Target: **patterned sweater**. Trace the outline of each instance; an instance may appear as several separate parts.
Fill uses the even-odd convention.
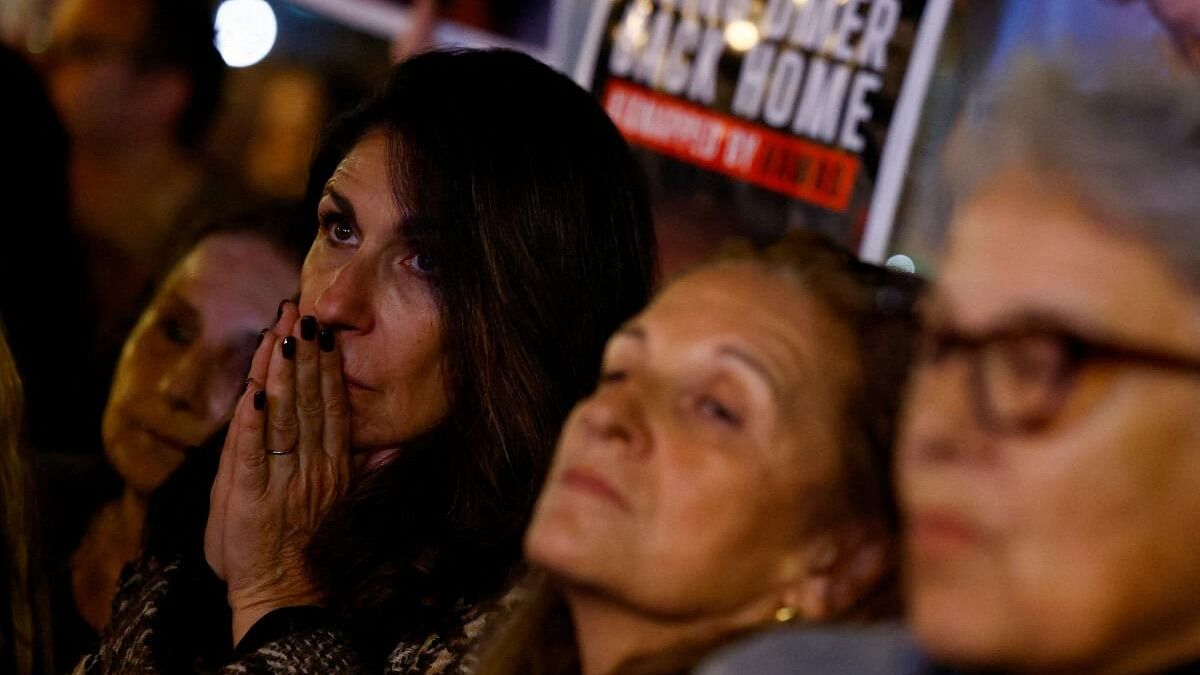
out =
[[[111,620],[96,651],[85,656],[75,668],[74,675],[159,674],[173,672],[169,642],[160,639],[165,628],[163,607],[170,603],[172,595],[184,581],[179,559],[164,564],[153,558],[144,558],[135,565],[127,566],[119,587]],[[248,634],[230,662],[213,668],[196,665],[191,672],[227,675],[252,675],[317,673],[332,674],[369,672],[355,651],[349,636],[332,621],[313,620],[310,616],[258,641],[251,637],[266,619],[260,621]],[[482,633],[492,613],[464,603],[458,607],[454,627],[445,634],[430,634],[420,641],[402,642],[396,646],[387,660],[384,670],[387,675],[448,675],[468,672],[465,660]]]

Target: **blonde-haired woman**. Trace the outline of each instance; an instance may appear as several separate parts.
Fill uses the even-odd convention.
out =
[[[27,675],[50,671],[45,585],[35,564],[34,521],[32,490],[21,440],[24,410],[21,384],[2,327],[0,327],[0,576],[0,672]]]

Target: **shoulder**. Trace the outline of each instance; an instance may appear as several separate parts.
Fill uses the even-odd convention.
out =
[[[754,636],[720,651],[695,672],[699,675],[739,675],[751,672],[763,675],[781,675],[789,673],[816,672],[832,675],[922,675],[934,672],[914,645],[906,631],[897,624],[867,627],[812,627],[774,631]]]
[[[476,648],[488,627],[519,603],[523,592],[520,585],[509,589],[499,596],[486,602],[470,603],[458,603],[454,619],[444,629],[414,640],[401,642],[392,652],[387,661],[385,672],[390,675],[465,675],[474,671],[473,665]]]
[[[220,671],[222,675],[251,675],[285,673],[301,673],[346,674],[363,672],[364,668],[345,633],[332,626],[312,626],[304,629],[291,632],[240,657]]]
[[[143,558],[135,564],[127,565],[119,583],[111,620],[103,635],[98,650],[84,657],[75,672],[81,674],[142,671],[154,663],[151,646],[156,634],[156,616],[179,569],[179,561],[170,561],[165,564],[154,558]]]
[[[197,670],[219,672],[223,675],[263,675],[281,673],[363,673],[362,664],[347,635],[334,622],[312,621],[294,624],[294,628],[238,654],[208,652],[203,645],[208,633],[213,633],[223,645],[228,645],[229,625],[200,606],[188,591],[198,584],[185,559],[173,558],[163,562],[153,556],[145,556],[134,565],[127,566],[121,581],[110,624],[106,629],[98,649],[84,658],[75,670],[76,675],[98,675],[102,673],[171,673]]]

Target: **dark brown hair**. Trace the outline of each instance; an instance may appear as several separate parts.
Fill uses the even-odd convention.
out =
[[[853,345],[829,349],[827,353],[846,360],[849,377],[835,387],[842,395],[838,403],[841,467],[822,515],[830,525],[846,520],[878,524],[890,552],[898,529],[891,477],[891,453],[898,409],[917,329],[911,307],[924,283],[918,278],[864,263],[816,231],[789,232],[780,242],[759,250],[746,242],[730,245],[712,264],[751,262],[817,300],[828,320],[844,325],[856,339]],[[495,627],[481,652],[477,675],[572,675],[579,672],[577,645],[569,613],[560,589],[545,572],[533,570],[523,582],[522,599],[502,623]],[[660,654],[649,654],[626,663],[617,671],[622,675],[663,675],[688,672],[712,650],[747,633],[741,630],[701,644],[677,645]],[[897,616],[900,608],[897,582],[894,569],[833,620],[848,622],[871,621]]]
[[[392,463],[366,478],[320,528],[309,550],[310,567],[371,653],[390,647],[398,638],[437,630],[457,602],[474,603],[503,589],[520,560],[520,538],[544,476],[561,423],[575,401],[592,388],[606,337],[646,302],[653,282],[655,253],[648,204],[628,148],[597,102],[568,78],[525,55],[507,50],[426,52],[397,65],[379,94],[332,126],[314,162],[307,193],[311,213],[335,167],[368,132],[386,133],[393,193],[407,219],[402,235],[427,264],[440,309],[450,405],[448,417],[428,436],[408,444]]]
[[[42,569],[37,563],[33,489],[23,445],[22,432],[24,413],[21,383],[3,332],[0,326],[0,671],[28,675],[50,669],[48,610],[45,581],[41,576]]]

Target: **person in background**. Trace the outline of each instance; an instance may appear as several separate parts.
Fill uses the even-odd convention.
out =
[[[1127,66],[1094,70],[1083,86],[1058,65],[1025,61],[999,98],[989,121],[955,140],[948,165],[957,205],[941,271],[923,308],[923,334],[897,453],[898,494],[903,512],[908,623],[927,663],[915,672],[965,672],[1119,674],[1191,673],[1200,666],[1200,416],[1200,195],[1192,186],[1200,185],[1200,82],[1193,76]],[[795,651],[787,669],[770,669],[751,656],[730,655],[705,675],[738,672],[804,672],[811,662]],[[874,648],[859,640],[853,652]]]
[[[207,0],[62,0],[55,8],[51,25],[51,40],[43,64],[52,98],[70,137],[70,184],[73,227],[85,246],[85,261],[98,335],[96,361],[109,367],[142,307],[146,290],[171,264],[164,253],[193,238],[203,224],[231,216],[252,205],[244,187],[206,161],[202,146],[220,101],[225,68],[214,46],[212,8]]]
[[[184,460],[185,456],[217,434],[230,418],[262,326],[273,318],[280,298],[296,293],[304,245],[293,236],[287,220],[257,214],[212,226],[168,274],[127,339],[116,370],[101,427],[106,461],[55,464],[48,457],[43,469],[43,497],[55,577],[54,614],[56,663],[69,669],[95,641],[97,633],[106,625],[122,567],[141,553],[148,498]]]
[[[32,675],[47,672],[52,665],[47,589],[39,554],[40,539],[36,527],[35,500],[22,436],[24,416],[21,382],[4,334],[4,329],[0,325],[0,671],[17,675]]]
[[[201,503],[151,509],[200,521],[173,547],[152,543],[118,593],[115,615],[98,650],[81,661],[78,672],[361,672],[434,673],[452,668],[474,643],[492,599],[506,592],[520,566],[520,540],[561,424],[574,401],[592,388],[604,339],[645,303],[654,279],[654,241],[648,206],[628,148],[597,102],[568,78],[526,55],[504,50],[427,52],[397,64],[376,96],[333,125],[313,163],[306,200],[318,227],[302,271],[299,301],[288,301],[254,357],[246,393],[239,400],[215,470],[196,482]]]
[[[797,232],[759,253],[748,252],[696,269],[676,280],[609,340],[596,391],[579,403],[565,425],[552,468],[525,539],[526,555],[535,568],[524,597],[481,652],[476,675],[542,674],[685,673],[705,654],[736,637],[786,623],[867,622],[898,615],[896,529],[889,460],[896,410],[916,327],[910,307],[921,284],[917,278],[863,264],[818,234]]]

